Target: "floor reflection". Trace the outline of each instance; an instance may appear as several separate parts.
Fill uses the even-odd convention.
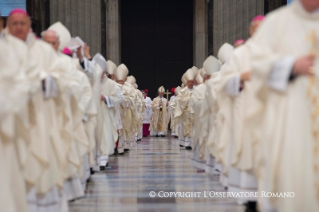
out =
[[[85,198],[80,199],[70,204],[70,212],[101,212],[103,211],[148,212],[152,211],[161,212],[179,211],[184,212],[203,211],[226,212],[240,212],[245,211],[243,207],[237,205],[234,199],[226,198],[216,198],[204,197],[204,191],[225,191],[218,181],[218,176],[210,175],[191,166],[190,161],[191,152],[180,148],[179,146],[178,139],[170,138],[143,138],[129,153],[124,156],[114,157],[110,158],[109,166],[105,171],[97,173],[91,177],[91,180],[88,186]],[[177,192],[201,192],[199,197],[179,197]],[[162,196],[164,192],[176,192],[171,194],[172,197],[158,197],[160,191]],[[155,191],[156,197],[150,197],[150,191]]]

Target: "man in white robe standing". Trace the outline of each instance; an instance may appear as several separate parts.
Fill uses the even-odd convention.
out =
[[[97,137],[98,142],[97,143],[98,150],[100,157],[100,161],[99,165],[101,170],[104,170],[108,164],[108,157],[113,154],[116,147],[116,143],[118,139],[118,131],[119,127],[118,116],[118,109],[122,101],[121,93],[117,88],[117,84],[106,76],[106,70],[116,69],[116,66],[111,67],[107,67],[107,64],[104,58],[100,55],[97,56],[101,59],[94,57],[95,59],[104,71],[101,77],[101,101],[99,107],[99,111]]]
[[[204,96],[204,100],[205,100],[202,104],[201,111],[198,116],[203,128],[201,136],[203,140],[204,144],[201,145],[199,151],[199,156],[198,154],[199,159],[204,160],[205,158],[206,163],[205,172],[212,174],[218,174],[216,170],[215,158],[215,154],[213,154],[208,147],[208,142],[217,138],[217,132],[215,131],[216,113],[216,101],[213,99],[217,96],[210,96],[215,94],[210,92],[208,96],[208,89],[212,89],[215,83],[218,79],[219,72],[221,65],[217,58],[213,56],[209,56],[203,63],[203,69],[205,73],[204,78],[205,91]],[[204,152],[202,148],[206,149]],[[210,137],[212,135],[215,137]]]
[[[192,150],[192,144],[191,133],[193,125],[194,117],[194,112],[192,109],[191,101],[189,101],[191,96],[193,93],[194,84],[195,78],[196,77],[195,73],[192,69],[188,69],[188,70],[184,75],[183,79],[184,78],[187,84],[187,86],[181,90],[181,94],[176,98],[176,105],[174,117],[175,121],[173,122],[178,123],[180,123],[180,130],[179,134],[181,135],[180,137],[185,139],[184,142],[181,138],[180,140],[180,146],[186,148],[186,150]]]
[[[66,181],[64,183],[64,189],[66,197],[69,201],[84,196],[84,190],[81,184],[81,181],[78,174],[80,171],[82,160],[81,153],[77,150],[81,148],[77,138],[78,131],[74,124],[77,118],[73,116],[77,115],[76,111],[80,109],[75,103],[76,101],[76,97],[83,95],[87,95],[89,100],[92,92],[83,92],[85,86],[91,89],[88,79],[84,84],[81,78],[87,79],[83,72],[78,71],[72,60],[69,56],[62,54],[61,50],[63,50],[71,38],[69,31],[61,24],[54,28],[54,30],[49,30],[42,33],[43,40],[51,44],[55,51],[57,51],[59,59],[59,63],[64,67],[64,71],[62,74],[63,78],[67,79],[68,85],[68,90],[62,97],[64,98],[65,106],[60,108],[63,109],[64,118],[59,119],[60,130],[64,133],[63,139],[66,145],[67,157],[67,163],[65,166],[65,172],[63,176]],[[82,115],[78,120],[82,121]]]
[[[175,89],[177,88],[171,88],[171,93],[173,94],[170,99],[169,102],[169,108],[168,108],[169,110],[170,122],[171,136],[175,137],[173,138],[178,138],[178,133],[175,128],[172,127],[172,121],[174,117],[174,109],[171,107],[170,106],[172,102],[173,102],[177,95],[175,92]]]
[[[318,103],[319,93],[318,84],[319,62],[318,58],[319,12],[319,0],[296,0],[288,6],[277,10],[268,15],[252,39],[248,47],[251,55],[252,81],[256,81],[256,92],[259,98],[261,107],[254,107],[261,118],[257,123],[262,126],[256,130],[261,158],[259,165],[259,189],[263,191],[278,192],[295,192],[295,198],[261,198],[259,204],[262,211],[282,211],[286,212],[309,211],[319,211],[318,137]]]
[[[257,192],[258,190],[257,180],[254,174],[254,160],[256,152],[254,148],[251,130],[254,127],[249,125],[248,121],[251,117],[250,111],[254,108],[250,108],[254,103],[254,90],[252,82],[250,80],[251,66],[250,55],[247,48],[250,42],[250,38],[246,43],[235,49],[227,65],[223,71],[223,83],[220,84],[222,89],[219,93],[220,98],[222,99],[220,104],[223,105],[223,110],[233,115],[230,118],[232,130],[232,137],[227,143],[225,140],[225,146],[230,150],[229,160],[225,166],[228,166],[228,189],[232,192]],[[256,210],[257,197],[236,198],[239,204],[247,203],[247,210]],[[264,16],[256,16],[252,21],[249,30],[251,37],[253,35],[263,21]]]
[[[210,113],[212,117],[210,124],[210,128],[207,141],[206,146],[209,151],[210,155],[215,158],[215,170],[221,171],[220,180],[224,187],[227,187],[227,177],[225,173],[226,168],[223,165],[225,160],[228,159],[229,153],[228,148],[225,148],[224,142],[231,140],[231,119],[229,118],[231,115],[228,110],[225,111],[223,106],[220,102],[224,99],[219,96],[219,92],[222,88],[223,76],[223,69],[227,66],[227,62],[231,56],[233,52],[234,48],[230,44],[226,43],[221,46],[218,52],[218,58],[222,64],[221,70],[217,72],[212,74],[208,80],[207,87],[206,98],[210,107]]]
[[[149,128],[150,126],[152,114],[152,102],[151,98],[147,96],[149,91],[147,90],[149,89],[145,89],[141,91],[144,97],[145,107],[144,115],[143,120],[143,137],[148,137],[150,134]]]
[[[43,131],[39,131],[36,127],[29,131],[33,137],[31,146],[35,154],[42,154],[42,157],[49,161],[49,166],[35,178],[31,182],[32,189],[29,190],[28,197],[29,207],[31,211],[40,210],[59,210],[62,200],[60,197],[63,185],[63,181],[61,176],[63,173],[63,164],[65,161],[65,152],[58,127],[57,118],[57,106],[59,106],[60,95],[59,92],[64,90],[64,80],[59,77],[62,70],[58,63],[57,55],[54,51],[51,46],[44,42],[36,39],[35,35],[30,32],[31,26],[31,22],[26,12],[22,10],[13,10],[8,17],[8,29],[11,34],[25,42],[28,46],[30,56],[37,62],[39,71],[38,75],[33,75],[38,77],[38,83],[42,82],[44,86],[43,95],[33,95],[33,100],[36,105],[37,119],[42,121],[42,123],[37,123],[37,127],[43,127]],[[43,134],[43,140],[38,139],[38,133]],[[26,176],[34,176],[34,173],[26,173]]]
[[[29,68],[34,68],[34,64],[30,63],[27,47],[23,42],[6,33],[2,32],[3,26],[3,20],[0,13],[0,71],[0,102],[1,106],[0,113],[1,118],[0,129],[0,166],[1,170],[0,177],[0,206],[1,210],[11,212],[20,211],[24,212],[29,211],[27,205],[25,180],[23,174],[24,165],[26,161],[24,156],[29,153],[26,146],[27,142],[21,135],[24,132],[15,126],[24,125],[24,128],[28,128],[28,116],[25,112],[28,107],[28,96],[30,95],[31,87],[28,79],[25,75]],[[15,117],[21,117],[21,120]],[[22,145],[23,148],[18,148]],[[18,151],[19,149],[23,151]]]
[[[167,134],[168,124],[169,120],[168,107],[168,100],[162,96],[164,96],[165,89],[162,85],[158,90],[158,97],[154,98],[152,104],[152,116],[151,123],[150,127],[151,135],[157,137],[165,137]]]
[[[135,117],[135,108],[134,106],[135,102],[135,98],[134,91],[132,87],[129,83],[126,82],[127,76],[129,72],[127,68],[124,64],[120,64],[117,68],[114,76],[118,86],[122,91],[123,95],[123,100],[121,105],[120,106],[120,114],[122,126],[122,128],[120,131],[118,150],[119,155],[123,155],[125,150],[126,150],[127,153],[129,151],[130,143],[130,138],[136,133],[132,132],[134,131],[133,125],[134,127]]]

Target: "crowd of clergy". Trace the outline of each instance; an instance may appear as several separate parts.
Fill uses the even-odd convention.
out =
[[[162,85],[158,90],[158,96],[152,100],[147,96],[148,90],[139,90],[135,79],[124,64],[115,64],[98,53],[92,58],[88,45],[59,22],[52,25],[38,38],[32,33],[30,20],[26,10],[14,9],[7,18],[7,27],[3,30],[3,20],[0,21],[0,118],[0,209],[6,212],[61,212],[68,211],[68,202],[84,196],[87,181],[94,172],[102,170],[108,165],[109,156],[126,154],[143,136],[166,137],[170,128],[172,136],[179,139],[180,147],[192,151],[190,161],[192,165],[218,177],[227,191],[252,194],[259,191],[259,195],[240,195],[235,197],[238,204],[246,204],[246,211],[281,212],[319,211],[319,65],[317,56],[319,49],[319,0],[296,0],[288,6],[278,9],[265,17],[260,15],[254,18],[247,29],[251,37],[246,40],[237,40],[233,45],[226,43],[220,47],[217,55],[208,57],[200,68],[192,67],[181,76],[182,85],[172,90],[173,96],[169,99],[164,97],[165,89]]]
[[[181,78],[182,86],[175,88],[175,94],[168,103],[172,135],[178,137],[180,141],[180,147],[192,150],[191,159],[191,164],[197,168],[219,176],[220,182],[227,191],[245,194],[236,197],[237,204],[246,204],[246,211],[287,212],[309,211],[314,212],[319,210],[319,84],[318,79],[319,63],[317,55],[319,51],[319,0],[296,0],[289,5],[275,11],[266,16],[257,16],[252,20],[248,30],[250,38],[246,40],[239,39],[233,45],[226,43],[221,46],[216,57],[210,56],[205,60],[200,68],[192,67],[185,72]],[[259,191],[258,195],[248,195],[254,193]],[[159,93],[164,93],[163,89],[159,89]],[[162,99],[162,95],[156,98]],[[163,99],[163,105],[167,101]]]
[[[68,202],[84,196],[86,185],[91,175],[97,171],[104,170],[108,164],[109,156],[122,155],[129,151],[142,137],[142,128],[145,106],[144,98],[142,92],[137,89],[136,79],[132,76],[128,76],[130,70],[123,64],[117,66],[110,60],[106,61],[104,57],[98,53],[91,58],[89,46],[79,37],[72,36],[67,28],[60,22],[54,24],[41,34],[41,38],[37,37],[32,32],[30,19],[26,11],[19,9],[14,9],[8,17],[5,30],[3,27],[3,19],[0,23],[0,89],[1,97],[0,149],[0,210],[6,212],[61,212],[68,211]]]

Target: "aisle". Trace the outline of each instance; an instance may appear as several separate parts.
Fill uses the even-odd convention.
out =
[[[144,138],[129,153],[119,157],[111,157],[107,170],[93,175],[87,189],[86,197],[70,204],[70,212],[88,212],[111,211],[118,212],[122,211],[129,212],[172,211],[191,212],[195,211],[234,212],[240,212],[245,211],[243,207],[237,205],[233,199],[223,198],[218,198],[204,197],[204,191],[224,191],[223,187],[219,184],[217,176],[209,175],[190,166],[190,156],[191,152],[180,148],[177,139],[161,138]],[[193,192],[192,195],[197,195],[195,192],[201,192],[200,197],[158,197],[158,195],[163,196],[163,192],[159,193],[160,191],[169,192]],[[150,191],[155,191],[156,197],[150,197]],[[184,193],[184,195],[191,195],[190,193]],[[169,196],[169,193],[164,194]]]

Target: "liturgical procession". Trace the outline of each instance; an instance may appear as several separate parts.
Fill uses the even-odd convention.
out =
[[[248,212],[319,212],[319,54],[319,0],[0,0],[0,212]]]

